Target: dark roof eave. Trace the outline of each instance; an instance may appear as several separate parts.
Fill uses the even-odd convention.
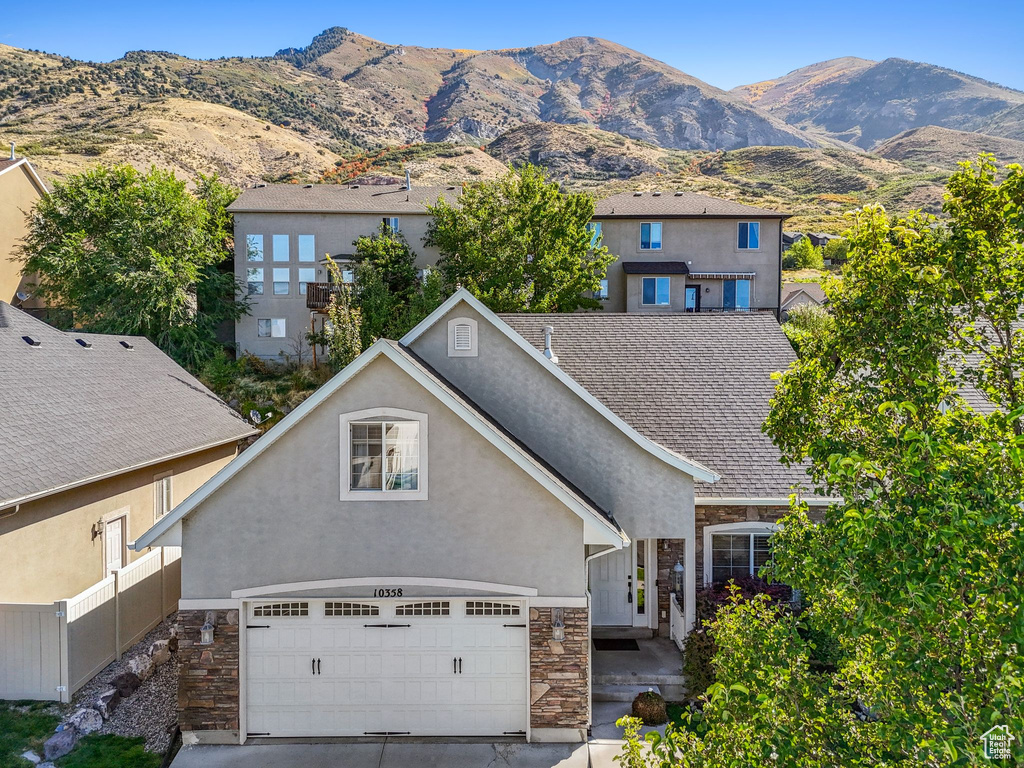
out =
[[[777,212],[752,212],[732,214],[685,214],[652,212],[644,214],[635,214],[595,213],[591,218],[596,219],[636,219],[645,220],[668,219],[735,219],[739,220],[755,218],[784,220],[793,217],[795,214],[785,214]]]

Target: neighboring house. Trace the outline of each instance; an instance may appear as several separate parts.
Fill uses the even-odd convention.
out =
[[[428,267],[437,261],[437,252],[422,245],[430,217],[426,208],[441,198],[456,200],[462,187],[426,187],[395,185],[330,185],[262,184],[244,191],[227,209],[234,217],[236,278],[247,287],[252,310],[235,323],[235,340],[239,352],[270,358],[293,353],[294,344],[311,330],[311,310],[324,309],[330,294],[326,255],[337,261],[350,281],[355,239],[379,232],[382,222],[402,233],[418,257],[418,267]]]
[[[610,266],[601,293],[607,312],[709,312],[765,310],[780,314],[782,224],[788,215],[683,191],[621,193],[598,201],[594,217],[594,228],[601,233],[601,243],[619,258]]]
[[[827,298],[819,283],[813,282],[806,283],[790,283],[783,286],[782,312],[784,317],[789,310],[796,306],[805,305],[822,306],[827,302]]]
[[[31,296],[30,279],[23,277],[21,273],[22,262],[18,250],[22,240],[27,234],[27,216],[38,199],[49,192],[27,158],[16,158],[12,144],[10,159],[0,160],[0,301],[6,301],[26,309],[38,309],[43,305]]]
[[[136,558],[131,549],[132,541],[235,457],[239,443],[255,431],[194,378],[144,338],[59,331],[0,300],[0,564],[0,602],[45,603],[74,596]]]
[[[791,347],[771,314],[635,314],[495,315],[462,289],[398,342],[380,339],[136,542],[136,547],[182,546],[180,725],[188,741],[237,744],[252,736],[296,737],[384,735],[497,736],[521,733],[530,741],[580,741],[591,723],[591,626],[668,634],[670,620],[684,635],[694,623],[696,589],[705,582],[754,573],[769,555],[767,542],[794,489],[807,479],[802,467],[784,467],[761,427],[774,386],[770,375],[795,360]],[[680,596],[670,596],[671,574],[677,562],[686,569]]]

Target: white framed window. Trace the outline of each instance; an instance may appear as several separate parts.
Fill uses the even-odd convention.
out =
[[[395,216],[390,217],[383,217],[383,225],[392,232],[396,234],[400,232],[400,222],[399,217]]]
[[[777,523],[759,522],[741,522],[704,526],[704,584],[727,581],[745,576],[757,575],[761,567],[771,561],[770,537],[778,528]]]
[[[298,235],[298,260],[301,262],[311,262],[315,261],[315,235]]]
[[[263,268],[249,268],[246,270],[247,278],[247,291],[249,295],[262,295],[264,291],[264,272]]]
[[[590,242],[590,248],[596,248],[600,243],[602,236],[602,222],[592,222],[587,225],[587,228],[591,235]]]
[[[282,338],[286,336],[286,322],[284,318],[261,318],[257,320],[258,337],[263,338]]]
[[[341,501],[427,500],[427,415],[402,409],[378,408],[343,414],[340,419],[341,457]]]
[[[167,472],[154,477],[154,520],[158,521],[173,509],[173,472]]]
[[[449,319],[448,324],[448,357],[478,357],[478,326],[475,319],[463,317]]]
[[[355,273],[353,269],[349,268],[350,269],[341,269],[341,278],[343,283],[351,285],[355,283]]]
[[[642,222],[640,226],[640,250],[660,250],[662,247],[662,222]]]
[[[273,268],[273,291],[274,295],[287,295],[290,291],[290,268]]]
[[[608,286],[609,282],[606,278],[600,281],[600,288],[594,294],[594,298],[601,300],[607,300],[609,295],[608,290]]]
[[[669,306],[671,302],[670,295],[670,285],[671,281],[669,277],[643,277],[641,288],[641,303],[646,306]]]
[[[723,308],[727,310],[749,310],[751,297],[751,285],[752,281],[748,279],[727,279],[723,281]]]
[[[246,236],[247,260],[254,262],[262,262],[264,258],[264,243],[262,234],[252,234]]]
[[[306,284],[316,282],[316,269],[311,267],[307,268],[299,268],[298,271],[299,293],[303,295],[307,292]]]
[[[738,222],[738,233],[737,248],[740,250],[759,250],[759,222]]]
[[[272,238],[272,261],[290,261],[289,235],[274,234]]]

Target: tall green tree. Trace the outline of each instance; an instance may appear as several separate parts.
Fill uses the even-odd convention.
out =
[[[363,319],[361,310],[354,305],[353,292],[350,286],[343,282],[341,270],[332,259],[328,256],[327,265],[333,281],[339,288],[332,293],[327,309],[327,318],[330,323],[324,333],[331,365],[336,370],[341,370],[359,355],[364,347],[362,340],[362,329]],[[316,344],[321,340],[315,337],[309,339],[311,344]]]
[[[824,263],[822,249],[813,245],[808,237],[804,236],[791,245],[789,249],[783,254],[783,268],[788,269],[823,269]]]
[[[172,173],[154,169],[143,175],[130,166],[102,167],[54,183],[52,193],[40,200],[32,212],[22,252],[25,275],[38,275],[37,293],[52,308],[67,311],[76,325],[95,332],[144,335],[177,360],[194,370],[217,352],[216,328],[222,321],[238,319],[249,307],[231,272],[218,269],[231,255],[230,217],[225,209],[238,193],[214,177],[201,177],[194,195]]]
[[[546,180],[542,169],[526,164],[497,180],[468,187],[456,203],[440,200],[429,209],[433,217],[428,227],[426,242],[442,253],[438,265],[447,288],[465,287],[494,311],[517,312],[571,312],[580,308],[600,309],[601,303],[590,296],[599,289],[609,264],[614,258],[602,244],[592,248],[592,233],[588,227],[594,214],[594,199],[587,194],[562,192],[558,184]]]

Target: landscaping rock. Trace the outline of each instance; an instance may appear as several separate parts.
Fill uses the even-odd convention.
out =
[[[141,681],[138,675],[133,672],[129,671],[121,674],[111,680],[110,684],[116,688],[121,698],[127,698],[133,694],[141,685]]]
[[[72,726],[68,726],[57,732],[46,741],[44,745],[44,756],[47,761],[54,761],[70,753],[77,744],[79,737],[77,730]]]
[[[100,713],[94,709],[88,708],[83,708],[78,710],[68,718],[67,722],[71,725],[81,734],[88,734],[100,730],[103,724],[103,719]]]
[[[22,758],[36,765],[40,763],[42,759],[38,754],[31,750],[21,753]]]
[[[147,654],[140,654],[133,657],[128,660],[128,669],[137,676],[142,681],[147,680],[153,672],[154,665],[151,657]]]
[[[121,700],[121,695],[116,688],[112,688],[101,693],[92,703],[92,708],[98,712],[103,719],[109,719],[117,707]]]
[[[179,639],[177,634],[172,634],[168,641],[168,649],[173,653],[177,653],[179,646]]]
[[[157,648],[152,652],[151,658],[154,665],[159,666],[169,661],[171,657],[171,653],[168,647],[165,644],[163,647]]]

